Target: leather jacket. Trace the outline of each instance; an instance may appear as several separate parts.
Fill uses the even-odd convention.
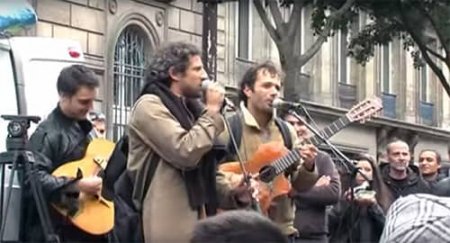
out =
[[[92,129],[92,124],[87,120],[78,121],[64,115],[58,105],[49,115],[46,120],[42,121],[30,138],[29,143],[29,150],[33,152],[35,162],[32,166],[30,171],[24,184],[24,199],[28,202],[24,210],[26,230],[25,237],[26,241],[37,242],[43,240],[44,235],[42,231],[41,224],[29,183],[32,175],[35,181],[41,187],[43,194],[43,200],[45,204],[52,203],[59,203],[64,205],[72,203],[77,199],[79,192],[74,185],[75,180],[73,178],[55,177],[51,175],[54,170],[63,164],[83,158],[87,147],[90,141],[89,133]],[[66,219],[60,215],[50,206],[48,209],[51,221],[56,234],[60,236],[61,242],[66,242],[77,241],[84,238],[83,233],[78,230]]]
[[[77,121],[67,117],[63,114],[58,106],[53,111],[46,120],[41,123],[33,134],[30,139],[30,149],[33,153],[36,161],[32,171],[42,186],[43,192],[46,199],[54,202],[60,199],[59,194],[67,188],[73,180],[68,178],[56,178],[50,173],[60,166],[68,162],[80,159],[84,156],[87,146],[90,140],[88,135],[92,129],[92,124],[87,120]],[[74,189],[70,188],[71,192]]]

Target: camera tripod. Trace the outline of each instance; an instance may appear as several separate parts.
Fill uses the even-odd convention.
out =
[[[23,213],[26,208],[24,188],[30,191],[36,206],[46,242],[59,242],[59,238],[54,232],[52,224],[49,215],[47,205],[44,199],[41,187],[34,175],[31,173],[32,167],[35,162],[34,156],[31,151],[26,150],[28,140],[27,131],[30,125],[30,121],[37,123],[40,119],[39,117],[19,116],[1,116],[6,120],[11,120],[8,126],[8,136],[6,140],[7,147],[7,151],[0,154],[1,181],[0,198],[0,216],[1,222],[0,229],[0,242],[23,242],[25,238],[26,227]],[[21,191],[15,198],[13,203],[13,182],[17,179]],[[5,177],[9,174],[9,182],[5,185]]]

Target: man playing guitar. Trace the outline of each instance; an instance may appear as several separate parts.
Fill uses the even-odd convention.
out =
[[[273,101],[278,97],[281,87],[281,73],[273,63],[266,62],[249,69],[244,75],[240,85],[240,90],[239,97],[241,101],[240,110],[240,119],[243,125],[242,132],[242,142],[239,147],[239,153],[242,157],[244,161],[248,161],[257,151],[259,146],[266,143],[277,141],[283,143],[282,135],[275,122],[274,108],[272,106]],[[297,149],[304,161],[301,166],[296,166],[289,171],[285,176],[291,181],[295,181],[295,185],[302,185],[296,190],[306,190],[313,186],[317,179],[317,174],[315,171],[314,161],[317,154],[317,148],[312,145],[305,145]],[[298,234],[297,230],[293,227],[294,214],[293,201],[286,195],[282,195],[273,200],[268,212],[268,216],[280,227],[285,235],[294,238]],[[229,209],[233,206],[240,206],[245,205],[245,202],[240,202],[241,198],[233,198],[222,196],[227,195],[227,191],[231,188],[230,181],[236,178],[231,172],[220,170],[217,176],[217,187],[218,191],[221,196],[221,208]],[[290,134],[294,145],[299,144],[297,135],[292,126],[288,125]],[[225,140],[230,138],[229,132],[224,132],[221,137]]]
[[[30,150],[34,152],[36,163],[33,167],[32,173],[42,188],[45,199],[48,203],[66,205],[76,201],[80,192],[90,195],[96,195],[100,193],[102,186],[102,178],[95,176],[90,176],[77,180],[65,177],[56,177],[50,173],[63,164],[82,158],[90,141],[89,133],[92,129],[92,123],[86,119],[88,112],[92,109],[99,83],[93,71],[82,65],[73,65],[62,70],[57,81],[57,88],[60,98],[57,106],[44,121],[40,123],[30,138]],[[82,231],[73,226],[69,220],[50,209],[50,216],[55,232],[59,237],[61,242],[107,242],[107,235],[92,235]],[[26,208],[25,215],[27,232],[25,234],[26,241],[37,242],[45,242],[44,234],[40,225],[39,216],[32,198]],[[31,197],[29,192],[25,191],[25,196]]]

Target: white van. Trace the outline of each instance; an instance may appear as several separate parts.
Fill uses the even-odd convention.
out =
[[[56,84],[60,71],[67,66],[84,62],[84,58],[80,44],[72,40],[36,37],[13,37],[0,39],[0,115],[18,115],[39,116],[42,120],[56,107],[58,100]],[[21,213],[20,208],[21,203],[20,188],[16,176],[14,176],[11,198],[8,208],[5,201],[3,205],[3,217],[1,223],[7,215],[5,227],[2,231],[4,235],[0,235],[0,242],[14,240],[18,240],[18,224]],[[0,118],[0,153],[6,152],[7,125],[9,121]],[[5,173],[4,189],[3,194],[5,200],[9,187],[10,170],[8,168]],[[35,129],[37,125],[32,122],[28,133],[29,137]]]
[[[56,88],[56,83],[58,75],[63,68],[71,65],[84,62],[83,52],[79,43],[72,40],[38,37],[15,37],[6,39],[0,39],[0,71],[1,75],[0,82],[0,115],[22,115],[39,116],[43,120],[56,106],[58,100],[58,96]],[[2,119],[0,121],[0,152],[5,150],[6,127],[8,123]],[[33,124],[28,133],[29,135],[35,130],[36,124]]]

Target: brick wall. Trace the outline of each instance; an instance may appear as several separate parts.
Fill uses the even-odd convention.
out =
[[[36,27],[36,35],[39,36],[61,38],[68,38],[73,39],[79,42],[83,48],[83,52],[89,56],[98,57],[103,57],[104,53],[103,47],[105,30],[105,8],[106,0],[72,0],[68,1],[54,0],[40,0],[36,2],[36,10],[39,20]]]

